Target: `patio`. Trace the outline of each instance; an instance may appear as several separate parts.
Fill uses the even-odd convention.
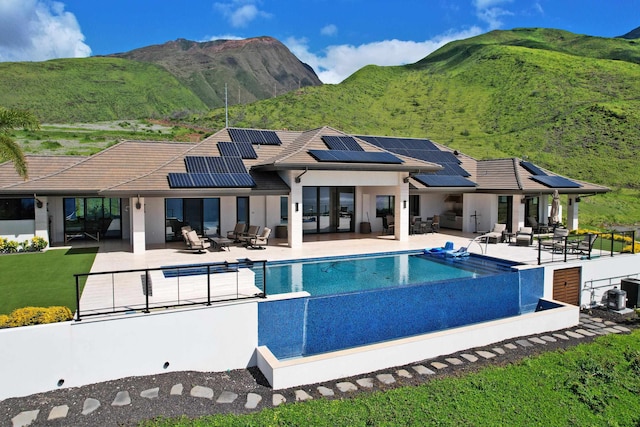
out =
[[[150,247],[142,254],[131,254],[127,241],[102,241],[90,273],[152,269],[163,267],[215,263],[236,263],[247,258],[256,261],[271,261],[414,250],[444,246],[447,241],[453,242],[455,248],[468,247],[469,252],[533,265],[537,265],[537,246],[525,247],[507,243],[488,244],[474,240],[480,235],[446,230],[441,232],[410,236],[404,241],[399,241],[390,236],[372,234],[346,233],[305,236],[304,246],[296,249],[289,248],[283,239],[272,239],[265,250],[255,250],[233,245],[227,250],[216,250],[211,248],[203,253],[195,253],[189,250],[180,242]],[[146,299],[144,292],[145,271],[89,276],[80,300],[80,308],[83,315],[109,310],[140,310],[145,307]],[[171,277],[159,270],[148,272],[152,288],[148,301],[151,308],[163,308],[176,305],[207,302],[207,275]],[[233,272],[212,275],[210,301],[214,302],[253,297],[263,291],[254,285],[253,272],[247,268]],[[555,255],[548,251],[542,251],[543,262],[552,262]],[[95,246],[96,242],[76,242],[73,246]]]

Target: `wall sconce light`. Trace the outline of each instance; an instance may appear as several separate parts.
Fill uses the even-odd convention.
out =
[[[407,207],[407,201],[405,200],[403,200],[403,209],[406,209]]]
[[[137,210],[140,210],[141,208],[140,196],[138,194],[137,197],[137,201],[135,205],[135,206]]]
[[[409,177],[404,177],[403,179],[403,183],[409,183]]]
[[[523,196],[521,199],[521,203],[524,204],[526,203],[526,197]]]
[[[295,212],[298,212],[299,210],[299,202],[295,202]]]
[[[36,198],[35,201],[36,199],[36,204],[37,208],[42,208],[43,206],[43,202],[40,200]]]

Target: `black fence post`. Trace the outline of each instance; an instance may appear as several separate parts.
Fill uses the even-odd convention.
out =
[[[634,254],[635,254],[635,230],[632,230],[632,240],[631,244],[632,246],[631,253]]]
[[[211,272],[211,266],[209,265],[207,265],[207,304],[205,305],[210,306],[211,304],[211,286],[210,282]]]
[[[149,270],[145,268],[145,308],[144,313],[149,313],[149,278]]]
[[[79,277],[76,273],[75,277],[76,295],[76,321],[80,321],[81,320],[80,315],[80,290],[79,281]]]
[[[267,293],[266,274],[266,261],[264,261],[262,262],[263,274],[263,298],[265,298],[267,297]]]
[[[614,249],[615,233],[613,230],[611,233],[611,243],[610,256],[613,257],[614,255]]]
[[[538,236],[538,265],[541,265],[541,248],[542,248],[540,236]]]

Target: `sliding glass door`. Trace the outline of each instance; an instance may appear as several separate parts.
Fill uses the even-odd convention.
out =
[[[219,234],[220,216],[220,198],[209,198],[205,199],[195,198],[169,198],[165,200],[165,226],[166,230],[165,235],[166,241],[175,241],[182,240],[182,236],[181,232],[183,226],[189,226],[200,235],[212,235]]]
[[[311,186],[303,188],[303,233],[308,234],[339,232],[350,232],[354,231],[354,197],[355,191],[354,187],[320,187]]]
[[[64,231],[67,236],[73,235],[74,238],[81,238],[88,237],[96,239],[101,238],[122,238],[121,221],[121,208],[120,199],[116,198],[64,198],[64,212],[65,218]]]

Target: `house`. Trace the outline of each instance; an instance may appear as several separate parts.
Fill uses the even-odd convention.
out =
[[[495,222],[506,223],[509,230],[516,230],[532,217],[543,223],[547,222],[550,197],[554,190],[567,197],[567,227],[578,228],[578,209],[581,196],[608,192],[609,188],[564,177],[520,159],[477,160],[427,139],[356,135],[350,135],[328,126],[306,131],[225,128],[199,143],[124,141],[90,157],[27,156],[30,179],[24,181],[17,175],[10,162],[0,164],[0,236],[21,242],[38,234],[57,246],[75,239],[120,239],[129,241],[132,253],[141,253],[150,247],[181,239],[180,228],[186,224],[204,234],[223,234],[237,223],[255,224],[274,229],[293,248],[301,246],[305,234],[381,231],[387,214],[394,217],[393,236],[398,240],[408,239],[412,218],[440,216],[440,227],[470,232],[490,229]]]

